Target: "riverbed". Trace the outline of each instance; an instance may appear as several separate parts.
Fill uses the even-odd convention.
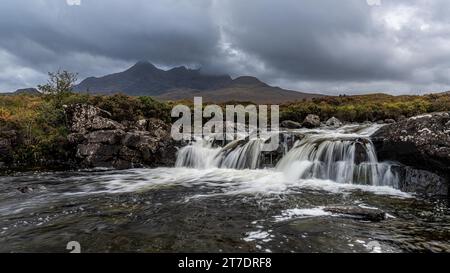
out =
[[[278,252],[286,253],[300,252],[450,252],[450,220],[444,203],[424,200],[390,187],[346,184],[338,183],[329,180],[307,179],[294,180],[283,173],[272,169],[258,170],[167,168],[149,169],[80,171],[68,173],[26,173],[0,178],[0,252],[68,252],[65,245],[72,240],[80,243],[82,252]],[[380,209],[386,212],[386,219],[379,222],[364,221],[344,215],[329,213],[324,208],[337,205],[345,205]]]

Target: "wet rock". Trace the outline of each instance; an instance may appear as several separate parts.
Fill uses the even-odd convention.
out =
[[[316,115],[311,114],[307,116],[303,122],[303,127],[310,128],[316,128],[320,126],[321,124],[320,117]]]
[[[327,126],[332,127],[336,127],[334,128],[340,127],[344,124],[338,119],[334,117],[333,117],[329,119],[328,119],[326,123]]]
[[[331,212],[331,213],[347,215],[361,220],[367,221],[378,222],[386,219],[386,213],[383,211],[379,209],[365,208],[357,206],[337,206],[333,207],[330,207],[324,208],[324,211]]]
[[[450,177],[450,112],[440,112],[413,117],[396,123],[385,126],[376,132],[372,137],[379,159],[397,161],[416,169],[423,170],[438,174],[446,179],[448,184]],[[432,189],[436,189],[435,195],[440,195],[442,187],[438,185],[434,185],[435,180],[429,180],[427,176],[420,176],[416,179],[411,179],[408,188],[414,190],[414,185],[417,185],[416,189],[426,188],[427,195],[433,195]]]
[[[386,119],[384,122],[384,123],[389,124],[391,124],[397,122],[393,119]]]
[[[282,122],[281,125],[282,128],[293,129],[298,129],[302,127],[302,124],[299,123],[291,120],[286,120]]]
[[[396,119],[397,121],[401,121],[406,120],[406,116],[402,115],[398,116]]]
[[[445,178],[431,172],[423,170],[420,170],[404,166],[406,167],[397,167],[401,176],[399,187],[399,189],[405,192],[413,192],[422,196],[429,197],[437,197],[446,196],[448,192],[448,185]]]
[[[30,193],[34,191],[33,188],[26,186],[22,186],[24,187],[18,187],[17,190],[22,193]]]

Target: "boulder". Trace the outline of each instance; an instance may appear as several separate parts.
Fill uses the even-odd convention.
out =
[[[334,127],[337,128],[342,126],[343,124],[340,120],[334,117],[331,117],[333,118],[328,119],[326,123],[326,125],[330,127]]]
[[[90,143],[101,143],[114,145],[115,144],[120,143],[125,133],[124,131],[120,129],[115,129],[117,130],[106,130],[94,131],[85,135],[85,139]]]
[[[413,192],[425,197],[445,197],[448,193],[449,188],[445,178],[443,177],[428,171],[415,169],[411,167],[403,166],[405,167],[401,167],[399,172],[401,177],[399,187],[399,189],[405,192]]]
[[[71,144],[76,145],[76,157],[79,163],[80,167],[87,168],[100,167],[117,168],[122,169],[126,168],[150,166],[152,167],[161,166],[170,166],[174,165],[177,148],[170,134],[171,126],[158,119],[139,120],[138,122],[124,120],[119,123],[111,119],[109,113],[91,105],[76,104],[67,108],[67,115],[72,133],[68,135],[68,140]]]
[[[321,124],[320,117],[316,115],[311,114],[307,116],[303,122],[303,127],[310,128],[316,128],[320,126]]]
[[[117,122],[108,118],[112,115],[110,113],[99,108],[91,105],[85,104],[75,104],[70,106],[66,110],[66,114],[68,121],[70,125],[70,130],[74,133],[79,133],[84,134],[90,131],[99,130],[109,130],[124,129],[124,126]]]
[[[391,124],[397,122],[393,119],[386,119],[384,122],[384,123],[389,124]]]
[[[430,114],[417,116],[382,127],[376,133],[372,135],[372,140],[375,146],[379,160],[390,160],[399,162],[419,170],[425,170],[440,175],[449,181],[450,177],[450,112],[439,112]],[[420,179],[415,179],[410,181],[408,188],[414,188],[414,183],[418,188],[439,189],[442,187],[434,185],[434,180],[428,180],[425,175]],[[435,193],[437,194],[442,190],[439,190]],[[433,193],[427,191],[429,195]]]
[[[282,128],[293,129],[298,129],[302,127],[303,126],[299,123],[291,120],[286,120],[282,122],[281,121],[281,126]]]

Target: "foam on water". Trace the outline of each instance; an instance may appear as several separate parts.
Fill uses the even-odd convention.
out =
[[[330,180],[310,179],[291,179],[285,173],[270,169],[260,170],[244,170],[213,168],[207,169],[178,168],[159,168],[155,169],[138,169],[128,170],[120,174],[98,176],[98,182],[89,184],[79,191],[70,194],[103,193],[120,193],[142,191],[150,190],[156,188],[170,186],[183,186],[187,187],[200,186],[210,190],[206,192],[195,196],[192,198],[200,198],[221,195],[239,195],[243,194],[256,195],[290,194],[300,192],[304,189],[320,191],[325,191],[331,193],[350,193],[356,190],[360,190],[370,192],[376,194],[396,196],[404,199],[412,196],[388,186],[378,186],[336,183]]]

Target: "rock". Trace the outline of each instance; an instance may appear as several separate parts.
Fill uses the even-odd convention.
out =
[[[384,123],[389,124],[391,124],[397,122],[393,119],[386,119],[384,122]]]
[[[90,143],[101,143],[114,145],[115,144],[120,143],[125,133],[123,130],[119,129],[115,130],[104,130],[96,131],[89,133],[85,136],[86,140]]]
[[[18,187],[17,190],[22,193],[29,193],[34,191],[33,188],[26,186],[22,187]]]
[[[119,123],[110,119],[109,113],[91,105],[78,104],[67,107],[67,114],[72,133],[68,135],[68,140],[71,144],[76,145],[76,156],[81,168],[87,168],[102,167],[123,169],[126,168],[150,166],[150,167],[163,166],[173,166],[175,162],[176,150],[175,144],[170,135],[171,127],[159,119],[140,120],[137,122],[124,120]]]
[[[310,128],[316,128],[320,126],[321,124],[320,118],[319,116],[310,114],[310,115],[307,116],[303,122],[303,127]]]
[[[333,117],[329,119],[328,119],[326,123],[327,126],[332,127],[336,127],[334,128],[340,127],[344,124],[338,119],[334,117]]]
[[[122,141],[122,144],[128,147],[137,148],[143,145],[145,145],[153,143],[154,141],[149,132],[143,131],[133,131],[131,132],[127,132],[124,137]]]
[[[413,169],[415,168],[404,166],[406,167],[397,167],[400,169],[399,172],[401,176],[399,187],[399,189],[405,192],[413,192],[421,196],[428,197],[443,197],[447,196],[449,188],[445,178],[431,172],[423,170]]]
[[[386,213],[383,211],[379,209],[365,208],[357,206],[336,206],[334,207],[330,207],[324,208],[324,211],[351,216],[353,218],[355,218],[366,221],[378,222],[386,219]]]
[[[124,129],[124,126],[119,123],[108,118],[112,115],[110,113],[99,108],[91,105],[85,104],[75,104],[70,106],[66,108],[66,113],[70,126],[70,130],[74,133],[79,133],[84,134],[90,131],[99,130],[107,130]]]
[[[303,126],[299,123],[294,121],[288,120],[284,120],[286,121],[281,122],[281,126],[282,128],[293,129],[298,129],[302,127]]]
[[[69,143],[74,144],[81,143],[85,141],[85,139],[86,139],[84,134],[76,133],[72,133],[67,136]]]
[[[13,159],[14,147],[17,146],[20,140],[19,139],[18,133],[14,130],[9,130],[7,131],[0,131],[0,160],[2,163],[0,166],[0,168],[5,167],[13,162]]]
[[[450,112],[441,112],[413,117],[396,123],[385,126],[372,135],[372,140],[375,146],[379,159],[396,161],[420,170],[425,170],[439,175],[445,178],[448,184],[450,177]],[[411,179],[408,188],[414,188],[413,184],[417,184],[417,188],[426,188],[427,195],[434,195],[429,189],[439,189],[435,194],[439,195],[441,187],[434,184],[433,180],[427,180],[427,176],[423,176],[423,180]]]

